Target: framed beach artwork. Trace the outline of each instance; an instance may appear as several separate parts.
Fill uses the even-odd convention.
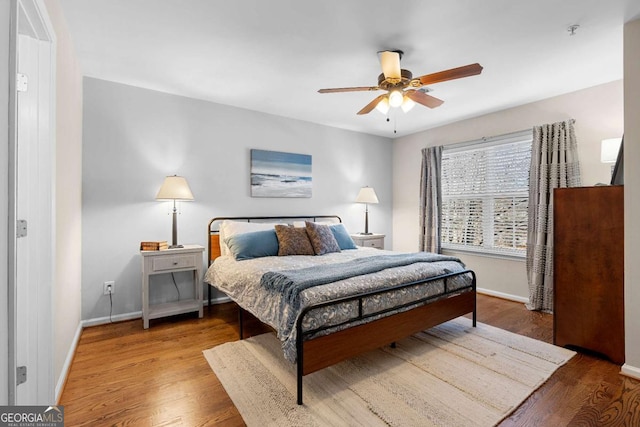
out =
[[[310,198],[312,194],[312,159],[311,155],[251,149],[251,197],[294,198]]]

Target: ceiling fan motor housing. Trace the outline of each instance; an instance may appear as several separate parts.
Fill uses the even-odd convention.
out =
[[[413,78],[412,74],[409,70],[401,69],[401,79],[393,78],[385,78],[384,73],[381,73],[378,78],[378,87],[385,90],[399,89],[403,89],[409,85]]]

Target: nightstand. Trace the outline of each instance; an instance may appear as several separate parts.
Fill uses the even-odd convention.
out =
[[[351,237],[356,245],[366,247],[370,247],[380,249],[384,249],[384,242],[385,234],[377,234],[373,233],[368,235],[362,234],[351,234]]]
[[[156,251],[141,251],[142,261],[142,303],[143,325],[146,330],[149,326],[149,320],[172,315],[198,311],[199,317],[203,318],[203,288],[201,280],[202,275],[204,247],[199,245],[186,245],[182,248],[178,248]],[[149,291],[150,275],[173,273],[193,270],[194,298],[152,305],[149,302]]]

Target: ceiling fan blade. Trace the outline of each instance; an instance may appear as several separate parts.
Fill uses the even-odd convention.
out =
[[[373,86],[375,87],[353,87],[339,88],[335,88],[321,89],[317,91],[320,93],[335,93],[346,92],[369,91],[373,91],[381,89],[377,86]]]
[[[467,77],[480,74],[482,71],[483,67],[477,63],[468,65],[443,71],[419,77],[419,80],[422,85],[426,85],[450,80]]]
[[[400,57],[400,53],[395,51],[381,51],[380,56],[381,68],[386,79],[401,79]]]
[[[372,111],[383,98],[387,96],[387,94],[382,94],[384,95],[380,95],[377,97],[363,108],[356,114],[361,115],[367,114]]]
[[[429,95],[421,91],[417,90],[409,90],[405,92],[405,95],[415,102],[421,104],[430,108],[435,108],[443,104],[444,101]]]

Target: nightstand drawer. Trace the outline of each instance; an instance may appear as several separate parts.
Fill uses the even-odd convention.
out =
[[[385,234],[380,234],[373,233],[368,235],[362,234],[350,234],[355,244],[358,246],[373,248],[378,249],[384,249],[384,244]]]
[[[368,247],[376,248],[379,249],[383,249],[384,243],[384,239],[382,238],[377,238],[379,239],[375,239],[363,240],[361,246]]]
[[[197,264],[196,263],[196,257],[191,255],[187,256],[181,256],[177,255],[173,256],[158,257],[153,259],[152,266],[152,271],[157,271],[172,270],[184,268],[195,268]]]

